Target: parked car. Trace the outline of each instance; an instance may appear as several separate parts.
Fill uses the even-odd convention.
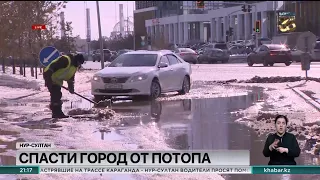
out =
[[[199,55],[198,60],[198,62],[202,64],[205,63],[215,63],[219,61],[221,61],[223,63],[228,62],[230,56],[223,51],[224,50],[218,49],[207,49],[202,53],[204,54]]]
[[[261,37],[263,38],[258,38],[258,44],[264,45],[262,44],[272,44],[272,40],[269,38],[265,38]]]
[[[220,49],[229,54],[230,56],[230,53],[227,43],[222,42],[218,42],[216,43],[212,43],[205,46],[204,49]]]
[[[196,64],[197,62],[198,56],[197,52],[193,50],[190,48],[177,48],[174,52],[185,61],[189,63],[191,63]]]
[[[111,61],[111,57],[112,55],[110,50],[108,49],[103,49],[104,57],[104,62]],[[93,56],[93,62],[97,61],[100,62],[101,58],[100,50],[96,50]]]
[[[230,54],[246,54],[247,50],[247,47],[244,45],[236,44],[234,45],[229,48]]]
[[[316,43],[311,55],[312,60],[310,61],[314,62],[315,61],[320,62],[320,41],[316,41]]]
[[[110,98],[113,96],[131,96],[134,98],[147,97],[151,99],[157,99],[162,93],[178,91],[181,94],[185,94],[189,92],[191,83],[190,79],[191,71],[191,66],[177,55],[170,51],[134,51],[123,54],[117,58],[106,67],[95,74],[91,82],[91,92],[94,96],[96,100],[102,100],[106,98]]]
[[[311,52],[310,56],[311,60],[309,61],[314,62],[320,62],[320,41],[316,41],[316,43],[312,51]],[[293,60],[293,61],[300,62],[301,62],[301,59],[302,55],[304,52],[300,50],[294,49],[292,49],[291,52]]]
[[[120,50],[113,55],[111,57],[111,61],[112,61],[122,54],[129,52],[131,52],[135,50],[124,49],[122,50]]]
[[[259,47],[254,51],[248,55],[247,60],[247,62],[249,66],[253,66],[253,64],[262,64],[265,66],[273,66],[275,62],[276,63],[283,63],[287,66],[289,66],[292,62],[292,58],[290,50],[285,45],[275,44],[264,44]]]

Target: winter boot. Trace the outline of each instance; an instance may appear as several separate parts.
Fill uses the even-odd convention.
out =
[[[62,106],[60,105],[56,105],[58,106],[53,106],[52,109],[52,118],[57,118],[61,119],[63,118],[67,118],[70,116],[66,116],[62,111]]]

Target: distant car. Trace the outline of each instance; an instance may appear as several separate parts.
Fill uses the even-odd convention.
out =
[[[197,52],[193,50],[190,48],[177,48],[174,52],[179,56],[185,61],[189,63],[191,63],[196,64],[197,62],[198,56]]]
[[[234,45],[229,48],[230,54],[233,54],[231,55],[236,54],[246,54],[247,51],[245,50],[247,49],[245,45],[235,44],[237,45]]]
[[[221,42],[216,42],[218,43],[213,43],[209,44],[204,47],[204,50],[211,49],[221,49],[224,53],[229,55],[229,57],[231,53],[230,53],[227,43]]]
[[[254,51],[248,55],[247,60],[247,62],[249,66],[253,66],[255,64],[262,64],[265,66],[273,66],[275,62],[276,63],[283,63],[287,66],[289,66],[292,62],[292,58],[290,50],[286,46],[278,44],[264,44],[259,47]]]
[[[316,43],[314,47],[311,51],[310,56],[311,62],[320,62],[320,41],[316,41]],[[292,49],[291,52],[293,60],[293,61],[300,62],[301,62],[301,58],[304,53],[303,51],[295,49]]]
[[[230,56],[223,51],[224,50],[218,49],[206,49],[198,58],[198,62],[202,64],[205,63],[215,63],[219,61],[221,61],[223,63],[228,62]]]
[[[272,40],[268,38],[262,38],[264,37],[258,39],[258,43],[262,45],[265,44],[272,44]]]
[[[118,52],[111,56],[111,61],[112,61],[122,54],[126,54],[125,53],[134,51],[135,50],[124,49],[123,50],[119,50]]]
[[[112,59],[110,59],[112,55],[110,50],[108,49],[103,49],[104,57],[104,62],[110,61]],[[96,50],[96,51],[93,57],[93,62],[97,61],[100,62],[101,58],[100,50]]]
[[[191,65],[170,51],[134,51],[123,54],[117,58],[106,67],[95,74],[91,82],[91,92],[94,96],[96,100],[102,100],[106,98],[110,98],[113,96],[132,96],[133,98],[148,97],[151,99],[156,99],[163,93],[177,91],[181,94],[185,94],[189,92],[191,86],[191,82],[190,78],[191,74]]]
[[[320,41],[316,41],[315,47],[314,48],[311,54],[311,58],[312,60],[310,61],[314,62],[315,61],[320,62]]]

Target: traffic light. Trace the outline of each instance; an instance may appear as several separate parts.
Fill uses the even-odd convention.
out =
[[[197,8],[204,8],[204,1],[198,1],[196,2],[197,4]]]
[[[241,6],[243,12],[247,12],[247,10],[245,5]]]
[[[255,31],[256,33],[260,33],[261,28],[261,24],[260,20],[257,20],[255,23]]]
[[[233,36],[233,28],[231,26],[229,29],[229,36]]]

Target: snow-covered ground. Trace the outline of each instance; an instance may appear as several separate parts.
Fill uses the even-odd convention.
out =
[[[171,149],[165,141],[164,134],[156,126],[144,125],[130,128],[122,135],[125,137],[120,140],[115,140],[112,134],[106,136],[102,142],[101,137],[100,129],[112,129],[109,125],[118,121],[118,117],[103,121],[79,121],[71,118],[59,121],[53,124],[49,122],[43,122],[43,119],[51,116],[51,112],[48,108],[49,100],[49,94],[43,84],[42,76],[36,80],[33,78],[26,78],[19,75],[0,74],[0,102],[1,109],[0,112],[0,142],[4,141],[11,146],[21,138],[26,141],[53,142],[60,149],[108,150],[133,150],[138,148],[153,150],[166,150]],[[46,175],[10,176],[2,176],[6,179],[13,179],[16,177],[23,178],[42,179],[46,180],[51,179],[77,180],[82,179],[160,179],[205,179],[222,180],[223,178],[219,175],[214,174],[208,175],[182,175],[176,174],[160,175],[102,175],[88,175],[84,174],[70,175],[44,174]],[[75,91],[90,97],[90,80],[94,71],[84,71],[77,73]],[[81,101],[77,96],[69,94],[66,90],[62,90],[63,94],[63,99],[68,106],[72,102]],[[0,158],[5,156],[14,157],[16,151],[4,146],[5,150],[0,154]],[[9,135],[1,135],[3,131],[15,132],[19,134],[15,136]],[[30,121],[33,121],[34,127],[30,127]],[[60,128],[52,128],[53,125]]]

